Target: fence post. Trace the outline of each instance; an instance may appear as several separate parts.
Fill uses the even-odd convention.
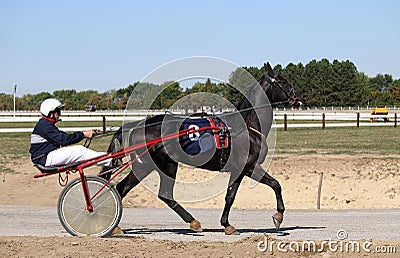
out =
[[[287,115],[285,112],[284,117],[284,131],[287,131]]]
[[[397,113],[395,113],[394,116],[394,128],[398,127],[397,126]]]
[[[320,205],[321,193],[322,186],[323,176],[323,172],[320,172],[320,175],[318,188],[317,203],[317,209],[320,209]]]
[[[325,113],[322,113],[322,129],[325,129]]]
[[[357,112],[357,128],[359,128],[359,126],[360,114],[361,113]]]
[[[107,132],[106,131],[106,119],[104,114],[102,117],[102,118],[103,133]]]

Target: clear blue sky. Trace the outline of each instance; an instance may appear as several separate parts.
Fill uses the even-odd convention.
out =
[[[140,80],[157,67],[173,60],[191,56],[211,56],[226,59],[241,66],[261,66],[266,60],[272,64],[307,63],[314,59],[349,60],[370,77],[380,73],[390,73],[395,79],[400,78],[400,0],[352,0],[250,1],[111,1],[89,0],[80,1],[0,0],[0,92],[11,93],[13,82],[18,84],[18,95],[74,88],[80,90],[94,89],[103,92],[110,89],[125,87],[129,84]]]

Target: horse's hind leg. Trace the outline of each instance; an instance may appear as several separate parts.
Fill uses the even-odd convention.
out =
[[[277,206],[277,213],[276,213],[272,216],[275,227],[279,229],[281,222],[282,224],[283,218],[283,214],[285,210],[284,204],[282,196],[282,192],[281,187],[278,181],[271,176],[258,164],[257,164],[254,169],[250,177],[255,180],[259,182],[267,185],[271,187],[274,191],[276,196]]]
[[[125,197],[132,188],[133,188],[152,172],[152,169],[140,170],[142,169],[135,169],[130,172],[127,176],[116,185],[117,190],[120,195],[121,199]]]
[[[186,223],[190,223],[190,229],[196,231],[201,231],[201,223],[198,221],[186,210],[177,202],[174,199],[173,195],[173,191],[175,184],[175,180],[178,166],[176,162],[171,160],[161,163],[157,161],[158,170],[160,177],[160,186],[159,190],[158,197],[180,216]]]

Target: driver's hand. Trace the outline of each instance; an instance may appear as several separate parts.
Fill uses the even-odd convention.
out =
[[[93,138],[99,131],[96,129],[91,129],[89,130],[83,131],[85,139],[86,138]]]

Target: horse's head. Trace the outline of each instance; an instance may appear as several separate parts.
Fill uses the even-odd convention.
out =
[[[265,64],[264,62],[265,73],[259,81],[259,83],[266,93],[272,105],[282,104],[287,103],[293,106],[299,106],[304,103],[306,98],[304,93],[300,90],[295,88],[291,83],[278,73],[275,73],[269,63]]]

